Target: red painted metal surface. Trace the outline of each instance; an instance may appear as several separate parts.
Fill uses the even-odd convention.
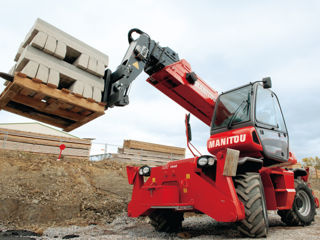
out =
[[[256,143],[253,139],[252,133],[255,131],[255,127],[245,127],[243,128],[230,130],[230,131],[215,134],[209,138],[207,142],[207,146],[208,150],[211,154],[216,154],[223,149],[228,148],[236,149],[240,151],[242,156],[261,157],[262,147],[260,143]]]
[[[154,209],[163,208],[173,209],[177,211],[200,211],[218,221],[231,222],[242,220],[245,216],[244,208],[237,196],[232,178],[228,176],[223,176],[223,172],[227,148],[239,150],[241,157],[249,156],[258,158],[262,158],[262,146],[258,137],[254,139],[255,127],[245,127],[213,135],[207,142],[208,151],[217,157],[216,166],[211,170],[215,173],[211,175],[196,166],[198,157],[171,162],[166,165],[152,168],[150,177],[145,181],[143,176],[138,175],[139,167],[127,167],[128,180],[133,186],[132,199],[128,206],[128,216],[137,217],[143,215],[149,215]],[[194,84],[189,83],[185,75],[193,71],[187,61],[181,60],[153,74],[147,81],[205,123],[210,126],[214,108],[218,94],[198,77]],[[294,178],[293,172],[279,168],[261,168],[260,174],[265,193],[266,202],[268,210],[291,209],[295,197]],[[294,155],[290,153],[288,164],[293,164],[297,161]]]
[[[190,65],[186,60],[183,59],[175,63],[166,67],[150,76],[147,81],[162,92],[201,120],[206,124],[210,126],[214,108],[216,100],[218,96],[218,92],[214,90],[201,79],[202,78],[197,77],[197,81],[193,84],[189,83],[186,78],[186,74],[192,72]]]
[[[275,168],[267,168],[263,167],[260,171],[259,170],[262,181],[264,188],[265,195],[267,207],[268,210],[275,210],[279,209],[280,210],[291,209],[294,200],[295,194],[294,179],[294,175],[292,171],[288,171],[279,167]]]
[[[209,177],[199,168],[197,168],[197,161],[198,157],[172,162],[164,166],[156,167],[152,168],[150,177],[144,183],[143,177],[138,174],[138,168],[129,167],[128,170],[131,181],[133,178],[133,190],[132,199],[128,207],[128,215],[132,217],[137,217],[143,215],[148,215],[153,209],[162,208],[172,208],[178,211],[200,211],[218,221],[227,222],[232,222],[240,220],[245,217],[244,208],[237,196],[234,186],[232,178],[227,176],[222,175],[226,155],[225,151],[221,151],[218,155],[217,165],[215,167],[216,175],[215,180]]]

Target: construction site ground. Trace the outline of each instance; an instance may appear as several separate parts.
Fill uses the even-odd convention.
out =
[[[97,162],[91,162],[86,159],[62,159],[57,162],[57,155],[42,155],[16,151],[0,150],[0,239],[65,239],[69,238],[88,239],[177,239],[181,238],[204,239],[233,239],[242,238],[238,231],[236,223],[219,223],[204,215],[186,214],[182,232],[175,234],[157,233],[150,225],[147,218],[132,219],[126,216],[127,203],[129,202],[132,188],[127,182],[125,164],[105,160]],[[303,227],[289,227],[284,225],[274,211],[269,211],[270,226],[268,239],[320,239],[320,213],[318,209],[318,214],[311,226]],[[320,179],[312,179],[311,183],[316,195],[320,198]]]

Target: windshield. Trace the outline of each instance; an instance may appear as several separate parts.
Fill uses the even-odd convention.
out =
[[[250,101],[251,85],[249,85],[239,89],[223,94],[219,97],[212,124],[212,128],[221,128],[226,127],[230,128],[232,125],[250,120]]]

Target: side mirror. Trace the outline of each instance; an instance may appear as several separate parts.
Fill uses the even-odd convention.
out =
[[[268,89],[266,88],[271,88],[272,86],[271,78],[269,77],[264,78],[262,80],[263,84],[263,88]]]
[[[190,142],[192,139],[191,129],[190,120],[190,113],[188,114],[186,114],[185,118],[186,132],[187,142]]]

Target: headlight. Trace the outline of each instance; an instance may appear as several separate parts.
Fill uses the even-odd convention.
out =
[[[148,167],[144,167],[143,169],[143,173],[146,174],[150,173],[150,168]]]
[[[151,168],[147,166],[142,166],[139,170],[139,175],[144,176],[150,176],[151,170]]]
[[[216,158],[214,157],[209,157],[208,160],[208,164],[209,166],[213,166],[215,162]]]
[[[198,165],[202,167],[208,164],[208,160],[207,157],[200,157],[198,160]]]
[[[198,167],[204,167],[209,166],[209,167],[214,165],[216,160],[216,157],[215,156],[211,156],[208,155],[204,156],[200,156],[202,157],[198,158],[197,163]]]

